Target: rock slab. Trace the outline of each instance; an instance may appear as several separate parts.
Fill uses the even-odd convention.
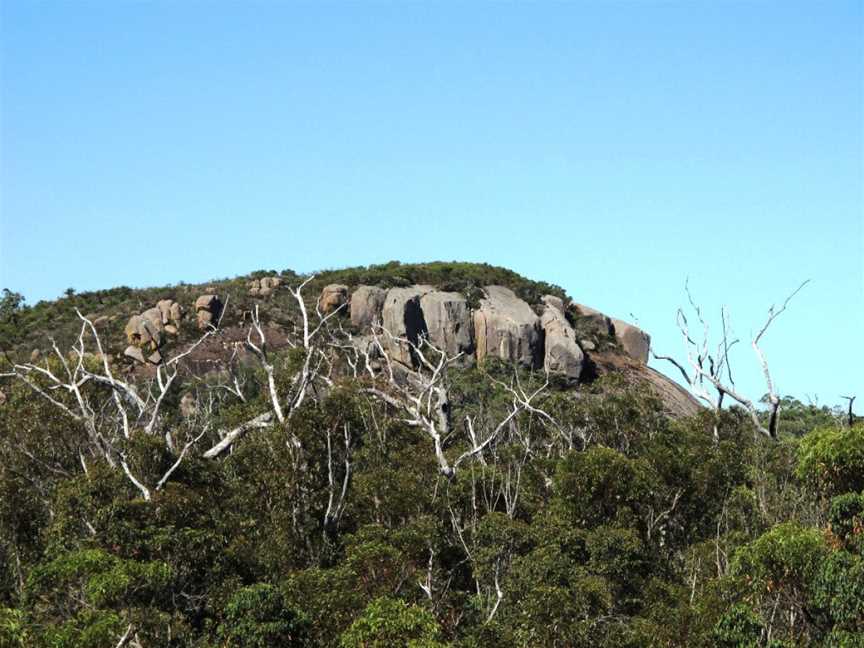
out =
[[[479,308],[474,312],[474,324],[477,359],[480,363],[488,356],[497,357],[506,361],[517,362],[525,367],[538,368],[542,355],[542,337],[539,319],[528,304],[516,296],[511,289],[501,286],[487,286],[484,290],[486,297],[480,300]]]
[[[544,367],[549,373],[566,377],[568,381],[577,382],[581,374],[584,362],[584,353],[577,343],[575,333],[564,315],[563,309],[559,309],[555,303],[551,304],[547,303],[541,318],[541,325],[545,334],[544,355]]]
[[[382,325],[385,330],[384,335],[386,339],[382,341],[387,347],[392,359],[406,365],[414,365],[416,360],[410,346],[420,344],[420,339],[428,334],[428,328],[420,304],[420,297],[433,290],[430,286],[418,286],[392,288],[387,291],[382,311]]]
[[[461,353],[466,360],[473,359],[474,351],[472,317],[465,298],[462,294],[453,292],[433,291],[420,296],[420,307],[427,328],[429,341],[437,348],[446,352],[449,358]]]
[[[614,333],[616,338],[627,355],[641,364],[647,364],[649,358],[650,342],[650,336],[646,333],[637,327],[624,321],[613,318],[611,321]]]
[[[381,322],[382,311],[387,292],[379,287],[362,285],[357,288],[350,297],[350,316],[352,324],[357,327],[364,328]]]

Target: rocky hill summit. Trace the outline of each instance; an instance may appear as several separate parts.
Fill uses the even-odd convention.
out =
[[[460,366],[469,367],[492,359],[536,371],[543,371],[565,388],[576,388],[610,372],[619,374],[629,381],[649,385],[673,415],[689,415],[699,410],[699,404],[675,382],[647,366],[651,337],[636,326],[573,300],[558,286],[528,280],[506,269],[480,264],[451,263],[393,264],[322,272],[310,278],[291,272],[259,271],[250,276],[204,284],[135,290],[124,288],[68,296],[55,302],[42,302],[19,312],[14,323],[6,323],[0,345],[20,357],[37,358],[50,351],[49,338],[71,344],[78,330],[77,309],[97,325],[109,356],[122,372],[145,376],[204,331],[218,327],[219,331],[190,350],[188,366],[199,375],[222,370],[229,357],[242,365],[255,362],[246,344],[253,312],[260,318],[269,348],[276,352],[291,346],[291,333],[299,327],[299,314],[292,287],[306,281],[302,299],[309,313],[346,333],[357,350],[370,354],[371,366],[381,369],[377,345],[406,370],[418,367],[421,342],[444,352]]]

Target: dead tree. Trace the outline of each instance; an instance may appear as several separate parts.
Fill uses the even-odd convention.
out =
[[[217,332],[220,322],[210,327],[191,345],[156,368],[156,375],[143,396],[139,394],[138,387],[115,376],[96,329],[91,321],[76,310],[81,326],[77,341],[65,356],[55,341],[51,340],[54,356],[43,363],[13,364],[12,371],[1,375],[20,381],[42,398],[82,425],[86,433],[90,457],[102,458],[113,468],[121,470],[146,501],[152,499],[152,493],[162,489],[193,447],[206,434],[206,427],[190,438],[178,452],[170,429],[162,429],[162,406],[178,375],[183,361],[202,343]],[[176,460],[153,486],[149,486],[132,470],[124,447],[136,429],[151,436],[163,433],[167,450],[176,455]],[[81,452],[80,459],[86,473],[87,458]],[[95,349],[95,353],[88,352],[88,345]]]
[[[847,421],[847,425],[850,429],[854,425],[856,417],[853,412],[853,406],[856,396],[852,395],[853,396],[841,396],[841,398],[848,401]]]
[[[448,369],[462,357],[461,353],[451,356],[436,347],[424,336],[417,343],[394,335],[380,325],[372,328],[375,350],[385,366],[377,373],[371,363],[372,354],[367,350],[362,351],[368,374],[377,377],[374,386],[367,387],[364,391],[401,413],[403,422],[424,432],[432,442],[440,473],[448,479],[454,478],[460,465],[472,457],[482,457],[482,453],[519,414],[526,411],[534,413],[539,411],[532,406],[532,401],[548,387],[548,381],[531,393],[512,386],[506,387],[513,398],[508,413],[496,423],[493,429],[484,435],[477,432],[471,417],[466,417],[464,424],[471,447],[451,461],[444,452],[445,439],[451,434],[450,405],[447,382]],[[392,359],[389,349],[393,344],[406,345],[417,360],[417,367],[409,368]]]
[[[319,343],[320,334],[329,320],[334,317],[344,308],[344,304],[328,314],[322,314],[316,305],[317,323],[312,323],[302,293],[307,284],[315,278],[312,274],[296,288],[289,289],[297,304],[300,315],[300,339],[287,338],[289,347],[302,349],[303,361],[301,367],[290,379],[290,388],[286,393],[280,392],[277,383],[277,367],[270,353],[266,334],[260,320],[258,307],[252,312],[245,346],[257,360],[266,377],[266,387],[272,411],[261,414],[223,434],[221,441],[203,454],[207,458],[215,458],[230,447],[250,430],[269,426],[274,423],[290,428],[287,423],[305,400],[309,391],[319,382],[331,387],[332,381],[322,369],[333,365],[327,354],[328,344]],[[296,449],[300,449],[300,441],[292,434],[289,439]],[[235,388],[240,390],[235,378]],[[226,387],[230,392],[235,390]]]
[[[778,310],[773,304],[769,309],[766,321],[753,338],[751,345],[759,361],[766,384],[769,409],[767,426],[763,425],[756,405],[736,388],[729,361],[729,351],[739,340],[730,338],[728,313],[724,306],[721,310],[722,336],[714,354],[709,347],[709,327],[703,316],[701,308],[694,302],[687,283],[685,289],[690,303],[702,328],[702,339],[698,343],[691,335],[688,321],[683,309],[678,308],[677,323],[682,335],[690,371],[671,356],[662,356],[652,352],[656,359],[667,361],[677,368],[695,396],[702,400],[714,410],[716,417],[722,408],[725,395],[743,407],[759,432],[773,439],[777,439],[781,401],[776,391],[766,358],[760,346],[760,342],[775,319],[785,311],[792,298],[799,293],[810,280],[804,280],[785,300]],[[716,422],[714,428],[715,441],[719,439],[719,431]]]

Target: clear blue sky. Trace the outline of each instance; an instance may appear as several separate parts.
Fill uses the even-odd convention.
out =
[[[736,359],[740,382],[757,397],[763,391],[747,340],[770,306],[807,277],[813,280],[769,333],[765,346],[782,392],[835,404],[840,393],[864,393],[864,265],[862,2],[607,2],[560,4],[409,3],[30,2],[3,0],[0,4],[0,285],[24,293],[31,303],[64,291],[202,281],[267,268],[305,270],[389,261],[466,260],[499,264],[564,287],[576,299],[622,317],[636,315],[661,352],[681,352],[674,319],[686,276],[706,309],[729,305],[736,333],[746,339]]]

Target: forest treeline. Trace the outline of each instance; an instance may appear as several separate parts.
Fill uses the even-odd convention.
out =
[[[268,330],[255,313],[245,324],[250,361],[203,374],[183,369],[184,346],[150,374],[121,374],[100,349],[97,328],[79,311],[80,332],[34,363],[6,354],[0,368],[0,646],[45,648],[334,646],[353,647],[622,646],[864,646],[864,426],[844,411],[783,398],[777,438],[761,434],[749,413],[736,406],[673,418],[653,391],[612,372],[575,388],[533,371],[494,360],[465,367],[419,342],[413,370],[396,367],[378,337],[360,347],[336,318],[317,318],[298,290],[292,311],[294,342],[276,350],[268,348]],[[20,303],[4,315],[7,327]],[[220,339],[216,326],[202,335]]]

